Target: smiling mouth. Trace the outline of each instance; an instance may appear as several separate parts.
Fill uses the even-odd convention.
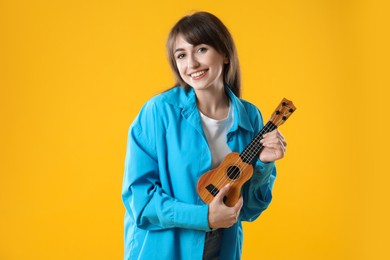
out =
[[[201,78],[207,71],[208,70],[204,70],[200,71],[190,74],[191,78],[196,79]]]

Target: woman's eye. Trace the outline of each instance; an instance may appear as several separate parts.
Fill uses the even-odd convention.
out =
[[[205,52],[207,49],[204,47],[202,47],[198,49],[198,52]]]
[[[180,54],[176,57],[179,59],[180,59],[184,58],[184,54]]]

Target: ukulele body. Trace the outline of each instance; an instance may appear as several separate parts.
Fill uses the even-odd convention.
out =
[[[222,162],[218,167],[203,174],[198,181],[197,186],[197,190],[199,195],[203,201],[208,205],[218,193],[221,189],[229,183],[231,184],[230,188],[224,200],[225,204],[230,207],[234,206],[237,202],[241,195],[241,188],[245,182],[249,180],[253,173],[253,166],[247,163],[242,160],[239,153],[233,152],[227,155]]]

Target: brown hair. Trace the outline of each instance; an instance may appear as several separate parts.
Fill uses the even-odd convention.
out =
[[[189,43],[195,46],[201,44],[206,44],[211,46],[221,54],[226,55],[229,62],[224,65],[224,84],[227,84],[236,96],[240,97],[240,73],[238,57],[234,42],[230,33],[226,27],[217,17],[210,13],[206,12],[197,12],[193,14],[183,17],[174,25],[169,34],[166,46],[170,65],[174,73],[175,79],[175,86],[183,86],[187,91],[190,87],[181,77],[176,64],[174,53],[175,41],[178,35],[182,34],[185,40]]]

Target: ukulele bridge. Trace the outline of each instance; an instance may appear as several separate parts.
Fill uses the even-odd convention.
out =
[[[213,184],[209,184],[206,188],[210,193],[212,195],[215,197],[219,192],[219,189],[214,186]]]

